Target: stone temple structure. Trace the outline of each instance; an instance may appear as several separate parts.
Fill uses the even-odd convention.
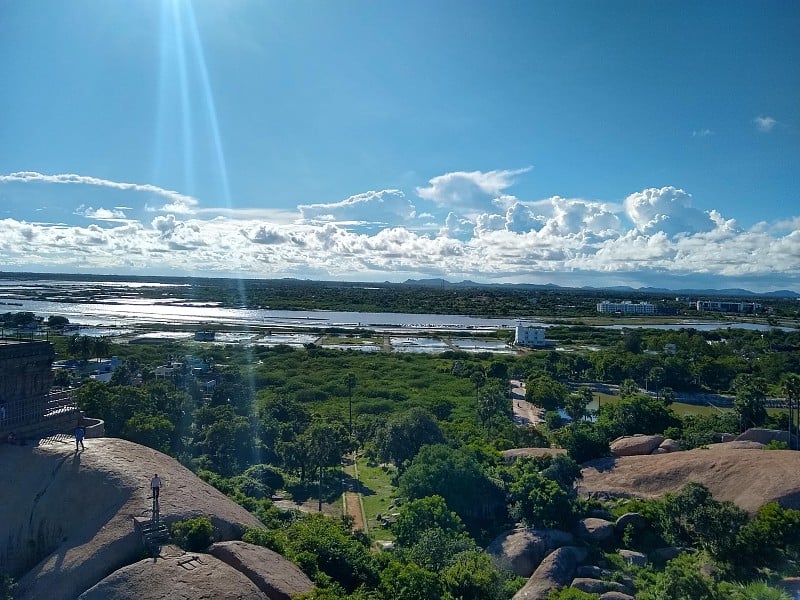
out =
[[[52,344],[46,341],[35,341],[4,338],[0,340],[0,441],[5,441],[12,431],[20,439],[53,433],[65,433],[71,431],[81,416],[73,404],[67,392],[51,391],[53,379],[52,365],[55,353]]]

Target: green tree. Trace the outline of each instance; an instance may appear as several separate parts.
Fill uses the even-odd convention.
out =
[[[660,398],[660,392],[665,376],[665,370],[660,366],[656,366],[651,368],[647,376],[648,389],[655,389],[656,393],[656,398]]]
[[[400,477],[398,483],[401,494],[410,499],[438,495],[444,498],[447,505],[465,521],[474,523],[489,518],[496,518],[498,509],[502,509],[503,503],[499,490],[483,471],[475,458],[460,450],[443,445],[423,446],[408,468]]]
[[[593,399],[593,394],[590,388],[586,386],[583,386],[575,393],[568,394],[564,402],[564,410],[570,418],[573,424],[578,422],[584,418],[587,414],[587,408]]]
[[[716,583],[702,571],[703,562],[708,560],[707,555],[702,553],[691,555],[685,553],[668,562],[664,572],[655,574],[650,583],[642,589],[637,592],[637,599],[646,600],[722,600],[719,595]]]
[[[124,438],[134,442],[160,451],[165,453],[169,453],[171,442],[171,437],[175,427],[166,417],[162,415],[143,414],[136,412],[125,423],[122,432]]]
[[[796,420],[800,420],[800,376],[793,374],[789,374],[782,380],[781,387],[787,402],[789,415],[788,423],[789,437],[789,447],[792,449],[800,449],[800,434]]]
[[[502,385],[496,381],[492,381],[481,390],[478,400],[478,414],[483,424],[491,433],[491,427],[492,419],[498,416],[508,416],[511,410],[511,405],[506,393]]]
[[[739,533],[748,520],[747,513],[730,502],[720,502],[713,499],[709,490],[700,483],[687,483],[678,494],[667,494],[661,502],[660,523],[661,529],[666,539],[673,544],[698,547],[708,551],[713,556],[727,560],[731,558],[736,547]]]
[[[370,551],[368,538],[353,531],[343,520],[336,520],[319,513],[312,513],[295,520],[280,532],[280,542],[271,548],[283,554],[298,564],[312,578],[319,572],[323,572],[350,591],[363,584],[375,587],[378,582],[376,566]]]
[[[479,391],[481,387],[485,384],[486,380],[486,376],[483,370],[479,368],[475,368],[470,376],[470,379],[475,387],[476,407],[479,403]]]
[[[403,546],[410,547],[417,543],[424,531],[431,529],[439,529],[451,534],[458,535],[466,531],[463,523],[458,515],[448,509],[445,499],[438,495],[433,495],[411,500],[400,507],[396,520],[392,526],[392,531],[395,535],[397,543]]]
[[[566,449],[569,457],[578,463],[582,463],[592,459],[606,456],[610,453],[609,439],[598,426],[584,422],[579,422],[572,426],[561,429],[552,434],[555,443],[560,447]]]
[[[110,344],[109,340],[105,337],[97,337],[92,340],[92,352],[94,356],[98,361],[102,358],[107,356],[110,348]]]
[[[349,427],[348,432],[352,437],[353,431],[353,421],[352,404],[353,390],[356,384],[356,378],[353,373],[349,373],[346,378],[346,383],[348,390],[348,397],[349,399],[348,403],[349,409]]]
[[[733,561],[737,568],[749,575],[759,567],[768,567],[776,570],[781,568],[785,561],[800,558],[800,510],[784,509],[776,503],[768,503],[760,508],[756,516],[740,529]]]
[[[69,319],[63,316],[57,315],[50,315],[47,319],[47,324],[49,328],[54,329],[62,329],[69,324]]]
[[[734,409],[739,419],[740,428],[741,432],[752,427],[760,427],[766,422],[767,414],[765,405],[766,393],[766,383],[761,379],[742,374],[736,378],[735,385],[736,397],[734,401]]]
[[[444,587],[453,598],[460,598],[474,600],[495,600],[503,597],[503,578],[492,562],[491,557],[479,548],[461,553],[455,556],[453,562],[442,571],[440,575]]]
[[[623,435],[644,434],[656,434],[664,432],[668,427],[680,427],[680,420],[671,409],[665,406],[660,400],[647,396],[635,395],[621,399],[617,402],[603,404],[598,412],[597,424],[605,433],[609,440]]]
[[[570,528],[574,523],[575,518],[574,507],[574,502],[571,494],[560,486],[557,482],[537,472],[526,472],[510,484],[508,492],[511,507],[510,511],[513,517],[523,521],[527,526],[537,528]]]
[[[404,564],[397,561],[393,561],[381,572],[380,583],[378,590],[384,600],[440,600],[442,596],[442,587],[436,574],[413,563]]]
[[[563,405],[568,395],[568,390],[566,386],[545,375],[540,375],[528,379],[526,383],[526,399],[530,402],[547,410],[556,410],[559,406]]]
[[[402,471],[405,461],[412,459],[423,445],[440,443],[444,441],[444,436],[435,418],[426,410],[419,408],[413,408],[408,411],[391,417],[383,428],[376,435],[376,444],[381,461],[393,461]]]
[[[622,383],[619,388],[619,394],[620,398],[625,399],[631,398],[639,394],[639,387],[637,383],[632,379],[625,379]]]

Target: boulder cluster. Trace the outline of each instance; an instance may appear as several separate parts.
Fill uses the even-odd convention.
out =
[[[519,576],[528,578],[526,584],[515,595],[513,600],[546,600],[553,590],[567,586],[589,593],[599,594],[602,600],[633,600],[635,592],[633,580],[612,580],[613,569],[603,561],[595,565],[588,559],[593,555],[588,549],[593,546],[614,548],[629,529],[642,530],[650,525],[640,513],[627,513],[616,519],[607,514],[580,520],[573,532],[550,529],[536,529],[520,527],[503,533],[490,544],[487,551],[498,566],[509,569]],[[631,550],[621,549],[616,552],[625,560],[632,564],[643,566],[649,563],[662,563],[678,555],[681,548],[670,547],[656,550],[649,555]]]

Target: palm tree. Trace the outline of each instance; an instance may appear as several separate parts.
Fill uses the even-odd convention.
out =
[[[480,404],[479,395],[479,391],[486,381],[486,377],[483,371],[479,367],[472,372],[470,377],[471,381],[475,385],[476,395],[476,409],[477,411]]]
[[[800,439],[798,439],[798,428],[795,424],[795,416],[796,412],[800,415],[800,376],[794,374],[790,374],[783,380],[782,387],[786,398],[789,411],[789,448],[800,449]],[[793,428],[794,430],[794,447],[793,444]]]
[[[98,337],[93,340],[92,344],[92,348],[94,355],[98,362],[100,362],[100,359],[107,355],[110,347],[110,343],[106,337]]]
[[[352,405],[352,399],[353,389],[356,383],[356,378],[353,373],[349,373],[346,378],[346,383],[348,388],[349,400],[349,433],[351,437],[353,430]]]

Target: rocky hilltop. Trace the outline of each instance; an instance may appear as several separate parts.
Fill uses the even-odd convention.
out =
[[[255,517],[167,455],[117,438],[87,439],[86,450],[76,454],[70,438],[45,440],[37,446],[0,446],[0,476],[7,486],[0,498],[0,540],[0,568],[18,576],[18,596],[23,599],[73,600],[97,584],[107,591],[114,589],[110,582],[129,582],[107,598],[144,598],[131,584],[138,578],[147,582],[147,598],[287,598],[293,593],[312,589],[311,583],[292,563],[262,548],[240,548],[237,554],[258,556],[262,572],[274,572],[287,592],[268,594],[250,569],[225,558],[232,553],[191,555],[188,561],[175,546],[163,558],[142,560],[146,555],[142,537],[134,523],[151,518],[150,479],[157,472],[164,482],[159,511],[164,524],[199,516],[210,517],[220,540],[236,540],[244,527],[260,525]],[[171,586],[181,584],[189,596]],[[132,580],[125,574],[137,573]]]
[[[753,513],[768,502],[777,502],[785,508],[800,509],[800,452],[785,450],[766,450],[759,444],[736,442],[711,445],[691,451],[597,459],[584,465],[582,480],[578,482],[578,492],[583,495],[598,497],[654,497],[678,491],[687,483],[696,482],[705,485],[717,500],[733,502],[743,509]]]

